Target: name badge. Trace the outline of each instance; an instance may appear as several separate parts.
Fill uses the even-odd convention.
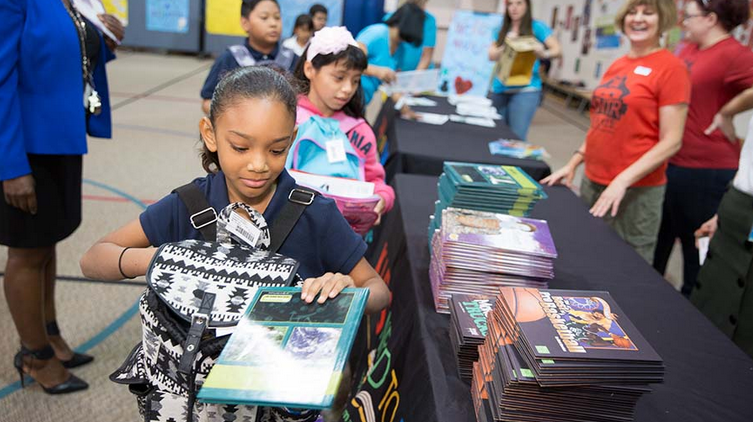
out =
[[[335,163],[342,162],[346,160],[346,156],[344,144],[341,139],[334,139],[326,142],[327,155],[329,163]]]
[[[647,76],[651,74],[652,70],[653,69],[642,66],[638,66],[634,69],[634,73],[643,76]]]
[[[231,212],[230,218],[226,228],[229,232],[248,245],[254,247],[256,247],[262,231],[251,222],[245,219],[236,212]]]

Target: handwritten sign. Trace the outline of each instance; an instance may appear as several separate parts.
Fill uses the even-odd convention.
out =
[[[496,38],[502,23],[502,16],[495,14],[479,13],[465,10],[455,11],[449,30],[438,84],[437,92],[443,95],[465,95],[486,96],[489,89],[494,63],[488,60],[488,48]]]

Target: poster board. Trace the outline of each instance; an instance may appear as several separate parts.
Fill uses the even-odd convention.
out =
[[[205,42],[204,51],[215,54],[220,52],[230,45],[243,43],[247,35],[241,27],[240,20],[241,0],[205,0],[205,26],[204,30]],[[323,4],[328,10],[328,17],[327,26],[337,26],[342,25],[344,6],[344,0],[277,0],[281,11],[282,23],[281,40],[291,37],[295,21],[299,14],[307,14],[311,6],[315,4]]]
[[[453,18],[449,28],[440,74],[437,92],[441,95],[463,95],[486,96],[489,90],[493,70],[494,62],[488,60],[488,48],[496,38],[502,23],[502,15],[496,14],[480,13],[468,10],[458,10],[453,14]]]

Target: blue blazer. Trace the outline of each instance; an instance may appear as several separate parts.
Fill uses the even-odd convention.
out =
[[[83,105],[83,86],[79,37],[72,21],[61,0],[1,0],[0,5],[0,180],[7,180],[31,173],[27,153],[41,154],[80,155],[87,153],[87,132],[94,137],[111,137],[111,119],[105,63],[115,57],[105,45],[100,33],[101,45],[100,58],[94,71],[94,82],[102,100],[103,110],[99,116],[90,116],[88,123]]]

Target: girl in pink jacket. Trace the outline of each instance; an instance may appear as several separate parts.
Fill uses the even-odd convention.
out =
[[[379,215],[378,224],[382,214],[392,209],[395,195],[393,189],[385,183],[385,171],[379,160],[375,134],[364,118],[362,92],[360,85],[361,75],[368,65],[366,56],[345,27],[327,27],[317,32],[299,61],[294,74],[304,94],[299,96],[296,123],[300,125],[312,116],[319,116],[335,119],[364,163],[365,182],[375,183],[375,193],[382,198],[373,210]]]

